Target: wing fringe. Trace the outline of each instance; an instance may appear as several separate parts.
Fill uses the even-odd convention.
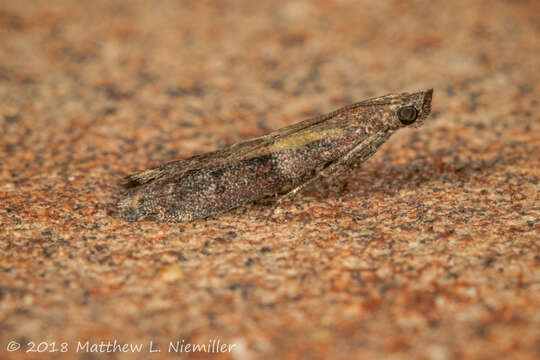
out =
[[[131,188],[146,184],[159,178],[163,175],[163,171],[158,168],[156,169],[150,169],[139,171],[135,173],[129,175],[124,178],[123,186],[127,188]]]

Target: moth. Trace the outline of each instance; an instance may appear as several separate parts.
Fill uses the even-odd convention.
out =
[[[372,156],[393,133],[403,127],[420,127],[430,113],[433,88],[412,93],[391,94],[359,102],[321,116],[309,119],[256,138],[241,142],[214,152],[194,156],[188,159],[173,161],[160,166],[128,175],[124,184],[125,191],[116,205],[117,213],[124,219],[130,221],[148,220],[162,222],[184,222],[211,217],[248,203],[270,196],[281,195],[280,201],[295,194],[314,181],[339,174],[365,161]]]

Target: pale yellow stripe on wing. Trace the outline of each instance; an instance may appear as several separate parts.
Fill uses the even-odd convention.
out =
[[[311,143],[323,139],[343,137],[345,133],[344,129],[339,128],[322,129],[305,129],[274,140],[274,141],[266,146],[256,149],[255,151],[246,153],[242,158],[244,159],[259,156],[261,156],[277,152],[289,150],[299,150],[305,148]]]

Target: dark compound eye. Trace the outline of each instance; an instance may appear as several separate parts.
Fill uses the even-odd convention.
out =
[[[413,123],[414,123],[417,118],[418,114],[418,112],[414,106],[405,106],[400,108],[399,108],[397,112],[397,115],[400,121],[403,125],[409,125]]]

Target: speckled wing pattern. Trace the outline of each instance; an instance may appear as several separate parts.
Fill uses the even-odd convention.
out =
[[[147,220],[173,222],[189,221],[209,217],[263,197],[280,193],[294,194],[311,182],[323,176],[329,176],[349,166],[353,161],[362,162],[371,156],[390,136],[394,131],[406,125],[420,126],[430,112],[432,89],[415,93],[392,94],[356,103],[327,114],[300,122],[259,137],[241,142],[217,151],[172,162],[127,176],[125,184],[126,190],[116,207],[118,215],[129,221]],[[403,109],[409,109],[415,117],[412,123],[405,123],[402,114],[398,116],[398,112],[405,113]]]
[[[276,139],[306,128],[326,120],[339,113],[355,107],[359,107],[369,102],[369,100],[350,105],[330,113],[322,115],[302,121],[261,136],[236,143],[226,148],[216,151],[204,154],[196,155],[190,158],[170,162],[155,168],[140,171],[126,176],[125,187],[132,187],[145,184],[154,180],[168,176],[168,175],[181,176],[187,172],[198,168],[215,167],[227,163],[231,161],[231,155],[237,158],[242,157],[249,153],[273,143]]]

